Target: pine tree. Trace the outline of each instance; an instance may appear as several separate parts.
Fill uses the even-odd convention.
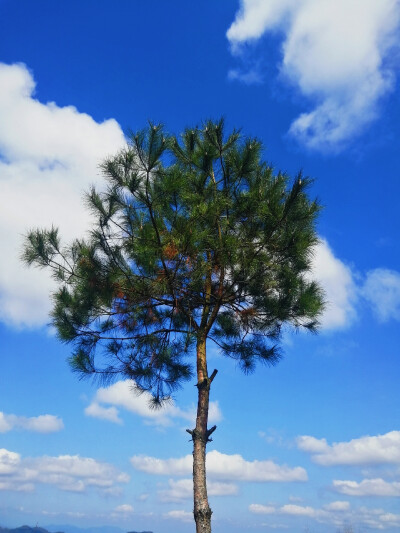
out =
[[[188,430],[193,440],[194,515],[197,533],[211,533],[211,510],[208,503],[205,467],[206,444],[217,427],[208,428],[209,394],[217,369],[209,374],[206,355],[207,341],[214,342],[223,355],[235,360],[245,373],[252,372],[257,362],[273,366],[280,358],[279,340],[284,324],[315,331],[323,304],[321,289],[310,277],[311,256],[318,239],[314,228],[320,205],[306,196],[311,180],[300,175],[293,180],[281,172],[275,173],[261,158],[262,143],[255,139],[242,137],[238,131],[224,136],[224,123],[207,121],[202,127],[185,130],[179,139],[165,134],[161,126],[150,124],[149,128],[131,136],[127,147],[115,156],[104,161],[101,167],[108,184],[103,193],[91,188],[85,200],[95,217],[95,224],[88,238],[62,248],[57,229],[32,231],[27,235],[23,258],[26,263],[50,268],[59,285],[53,297],[52,321],[61,340],[74,346],[68,363],[82,376],[97,376],[106,381],[119,377],[130,377],[138,391],[149,391],[156,406],[168,398],[182,383],[192,377],[194,362],[198,396],[196,427]]]

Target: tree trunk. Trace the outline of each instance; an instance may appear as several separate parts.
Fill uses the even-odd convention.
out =
[[[216,429],[216,425],[210,430],[207,429],[209,405],[209,395],[211,383],[217,373],[216,369],[210,377],[208,378],[206,358],[206,339],[199,338],[197,345],[197,375],[198,401],[196,422],[196,426],[194,430],[188,432],[192,435],[193,441],[193,476],[194,498],[194,517],[196,524],[196,533],[211,533],[211,516],[212,512],[209,506],[207,493],[206,476],[206,447],[210,435]]]

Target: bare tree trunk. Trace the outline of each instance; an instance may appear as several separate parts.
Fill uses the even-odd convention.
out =
[[[210,385],[217,372],[215,369],[210,377],[208,377],[206,359],[206,339],[199,339],[197,346],[197,375],[198,401],[196,422],[196,426],[194,430],[186,430],[192,435],[193,443],[193,476],[194,498],[194,517],[196,525],[196,533],[211,533],[211,518],[212,512],[208,502],[206,478],[206,446],[210,436],[216,428],[215,426],[209,430],[207,428],[208,421],[209,401]]]

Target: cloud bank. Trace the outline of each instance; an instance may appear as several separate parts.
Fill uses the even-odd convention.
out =
[[[290,516],[296,519],[306,518],[314,520],[320,523],[324,523],[339,527],[342,531],[344,524],[358,524],[373,530],[382,530],[394,528],[400,526],[400,514],[388,513],[381,509],[361,507],[352,509],[348,501],[334,501],[320,508],[315,507],[290,504],[280,506],[272,504],[250,504],[249,511],[254,514],[265,515]]]
[[[399,44],[400,4],[398,0],[335,0],[241,0],[240,8],[234,21],[226,33],[234,54],[239,54],[244,44],[256,43],[264,34],[277,34],[282,36],[281,61],[279,68],[281,79],[296,88],[309,104],[310,110],[299,115],[290,126],[290,134],[309,147],[315,149],[328,149],[337,148],[363,130],[379,113],[379,100],[394,88],[394,67],[390,63],[391,53]],[[246,73],[232,72],[230,78],[246,77]]]
[[[52,485],[63,491],[83,493],[90,488],[96,488],[105,494],[112,493],[119,489],[118,485],[129,482],[129,476],[119,471],[111,464],[100,462],[92,458],[64,455],[55,457],[45,456],[34,458],[22,458],[20,454],[0,448],[0,490],[24,492],[33,491],[38,483]]]
[[[0,63],[0,184],[2,192],[0,198],[0,238],[2,245],[2,253],[0,257],[0,320],[14,326],[41,326],[47,322],[50,305],[49,294],[54,285],[48,273],[34,269],[26,269],[20,262],[22,236],[30,229],[37,227],[49,227],[53,224],[59,227],[62,235],[67,241],[84,235],[90,224],[89,216],[82,202],[83,192],[99,179],[98,165],[108,155],[114,153],[124,144],[123,133],[115,120],[107,120],[100,124],[91,117],[71,106],[59,107],[54,102],[42,103],[34,98],[35,82],[27,67],[21,64],[7,65]]]
[[[311,436],[301,436],[297,438],[297,445],[300,450],[310,453],[311,457],[314,462],[323,466],[350,465],[400,464],[400,431],[392,431],[383,435],[373,436],[365,436],[346,442],[340,442],[329,445],[325,439],[317,439]]]
[[[229,455],[223,454],[215,450],[207,453],[206,460],[207,474],[211,480],[252,482],[276,482],[307,481],[307,473],[303,467],[295,467],[291,468],[286,465],[278,465],[271,460],[257,461],[259,460],[247,461],[239,454]],[[193,461],[192,455],[188,455],[181,458],[161,459],[154,457],[140,455],[131,457],[131,463],[134,468],[140,471],[155,475],[184,476],[192,473]]]
[[[360,482],[345,480],[333,480],[333,489],[338,492],[345,495],[362,497],[365,496],[400,497],[400,482],[388,482],[380,478],[374,479],[365,479]]]
[[[0,433],[5,433],[17,429],[40,433],[50,433],[57,432],[63,429],[64,425],[62,419],[56,416],[47,414],[34,417],[27,417],[10,414],[6,414],[0,411]]]

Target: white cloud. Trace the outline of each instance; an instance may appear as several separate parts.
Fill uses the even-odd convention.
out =
[[[338,527],[342,530],[343,526],[347,523],[356,523],[362,526],[376,530],[382,530],[392,528],[400,525],[400,515],[389,513],[381,509],[361,507],[354,509],[351,508],[349,503],[344,501],[337,501],[326,505],[320,509],[309,506],[304,506],[288,504],[282,506],[278,506],[271,504],[264,505],[260,504],[252,504],[248,507],[250,512],[256,514],[274,515],[281,516],[285,515],[294,517],[308,519]]]
[[[330,247],[326,240],[322,238],[315,248],[311,277],[312,279],[316,279],[324,289],[326,301],[326,308],[321,318],[321,326],[327,330],[347,327],[352,324],[356,317],[356,311],[354,306],[356,298],[356,287],[351,269],[336,257]]]
[[[265,482],[268,481],[307,481],[307,472],[301,467],[296,467],[292,468],[285,465],[278,465],[272,461],[268,460],[260,461],[256,460],[252,461],[246,461],[240,454],[229,455],[223,454],[215,450],[207,453],[207,471],[211,476],[219,479],[249,481]]]
[[[159,496],[162,502],[167,502],[178,501],[184,499],[188,499],[193,497],[193,479],[184,479],[176,480],[170,479],[168,482],[169,488],[165,489],[159,491]]]
[[[366,436],[346,442],[333,443],[329,446],[325,439],[319,440],[309,436],[302,436],[297,438],[297,445],[300,450],[311,453],[313,461],[323,466],[342,465],[385,464],[400,464],[400,431],[392,431],[383,435],[373,436]]]
[[[324,510],[325,509],[329,511],[346,511],[350,509],[350,503],[346,501],[334,501],[324,506]]]
[[[241,0],[241,7],[227,33],[233,53],[240,53],[242,43],[256,42],[266,33],[276,32],[282,35],[282,60],[279,67],[282,79],[293,85],[309,101],[314,103],[314,109],[299,116],[290,126],[290,133],[310,147],[319,149],[336,147],[358,133],[377,116],[379,99],[393,88],[393,73],[388,63],[392,49],[399,44],[398,30],[400,15],[399,0],[335,0],[268,0]]]
[[[400,273],[395,271],[382,268],[368,271],[364,285],[361,289],[361,293],[366,300],[370,303],[373,310],[380,321],[384,322],[390,319],[400,320]]]
[[[0,412],[0,433],[5,433],[11,430],[12,430],[12,425],[8,419],[7,415],[4,415],[4,413]]]
[[[14,452],[11,452],[3,448],[0,451],[0,475],[7,475],[14,472],[16,468],[20,462],[20,455]]]
[[[115,513],[127,514],[131,514],[134,512],[134,508],[131,505],[127,504],[124,504],[117,506],[114,510]]]
[[[55,285],[47,273],[33,269],[25,269],[20,260],[22,237],[30,229],[37,227],[49,227],[53,224],[59,227],[61,235],[68,241],[76,237],[82,237],[89,226],[89,215],[82,202],[83,193],[91,184],[99,181],[98,165],[105,157],[117,151],[124,143],[123,133],[114,119],[98,124],[88,115],[71,106],[59,107],[53,102],[43,104],[34,98],[35,83],[31,74],[23,64],[6,65],[0,62],[0,115],[1,119],[0,140],[0,182],[2,193],[0,199],[0,239],[2,243],[2,253],[0,259],[0,321],[16,326],[39,326],[47,323],[50,306],[49,293]]]
[[[211,496],[221,496],[236,495],[240,492],[238,486],[232,483],[219,482],[215,481],[210,481],[207,486],[208,494]]]
[[[297,446],[301,450],[312,454],[319,453],[323,453],[329,450],[329,446],[325,438],[321,439],[316,438],[311,436],[301,436],[296,439]]]
[[[63,420],[56,416],[47,414],[34,417],[17,416],[12,414],[5,414],[0,411],[0,433],[8,432],[14,429],[21,429],[23,430],[41,433],[53,433],[62,430],[64,427]]]
[[[399,514],[389,513],[382,513],[379,517],[381,524],[387,525],[387,527],[393,527],[400,526],[400,516]]]
[[[257,514],[275,514],[276,512],[276,507],[270,505],[254,504],[250,504],[249,507],[250,512]]]
[[[40,483],[52,485],[61,490],[72,492],[85,492],[89,487],[94,487],[105,493],[119,484],[129,482],[129,476],[117,470],[113,465],[85,457],[65,455],[55,457],[45,456],[34,458],[22,458],[20,454],[3,449],[0,452],[0,490],[27,491],[33,491],[36,484]]]
[[[94,400],[90,405],[85,408],[84,413],[88,416],[105,420],[118,424],[122,424],[122,420],[118,417],[118,411],[115,406],[106,408],[101,405]]]
[[[303,517],[316,518],[320,518],[324,517],[328,513],[324,510],[315,509],[309,506],[302,506],[294,504],[287,504],[280,507],[277,507],[273,505],[251,504],[249,507],[249,511],[256,514],[276,514],[296,516]]]
[[[150,423],[161,426],[168,426],[172,424],[174,419],[182,419],[194,424],[196,416],[196,412],[194,407],[185,410],[177,407],[172,400],[159,409],[154,409],[150,407],[151,394],[147,392],[139,394],[135,391],[135,382],[132,380],[121,380],[108,387],[98,389],[93,401],[85,410],[85,415],[104,419],[116,423],[122,423],[117,407],[122,408],[130,412],[142,417]],[[222,414],[217,401],[210,402],[209,411],[209,422],[214,423],[222,420]],[[110,405],[112,407],[105,407],[101,404]]]
[[[174,458],[168,459],[159,459],[159,458],[141,455],[136,455],[130,459],[132,466],[137,470],[156,475],[169,475],[184,476],[190,474],[192,470],[193,459],[192,455],[187,455],[181,458],[175,459]]]
[[[353,522],[357,522],[366,526],[370,529],[383,530],[392,528],[400,526],[400,514],[389,513],[381,509],[376,509],[372,508],[361,507],[354,512],[353,517]]]
[[[286,504],[280,508],[280,513],[285,514],[299,516],[316,517],[318,513],[315,509],[309,506],[301,506],[293,504]]]
[[[266,31],[271,29],[280,22],[285,13],[296,5],[296,0],[271,0],[268,2],[261,0],[241,0],[241,6],[235,20],[227,32],[227,37],[234,48],[238,51],[238,46],[244,42],[259,39]]]
[[[298,496],[291,496],[293,495],[289,496],[289,501],[293,503],[303,502],[303,498]]]
[[[164,518],[171,519],[179,520],[185,522],[192,522],[193,520],[193,513],[182,510],[171,510],[163,515]]]
[[[240,454],[230,455],[223,454],[215,450],[207,453],[206,460],[207,473],[210,479],[214,479],[227,481],[270,482],[293,481],[307,481],[307,472],[301,467],[296,467],[292,468],[285,465],[280,466],[270,460],[260,461],[246,461]],[[193,458],[191,454],[184,457],[176,459],[162,459],[146,456],[133,456],[130,461],[135,469],[148,473],[158,475],[169,475],[182,476],[190,474],[192,470]]]
[[[375,496],[396,497],[400,496],[400,482],[387,482],[380,478],[375,479],[365,479],[360,482],[341,480],[333,480],[333,487],[337,492],[351,496]]]
[[[223,418],[222,412],[219,406],[219,404],[218,400],[214,401],[210,401],[209,406],[209,420],[210,424],[212,424],[220,422]],[[195,420],[195,417],[192,417],[191,420]],[[195,412],[193,408],[193,413]]]
[[[170,479],[168,482],[168,489],[160,490],[159,495],[162,502],[170,502],[179,501],[185,499],[193,499],[193,479],[185,479],[178,480]],[[207,483],[207,491],[209,496],[220,496],[237,495],[239,490],[237,485],[230,483],[218,482],[210,480]]]

